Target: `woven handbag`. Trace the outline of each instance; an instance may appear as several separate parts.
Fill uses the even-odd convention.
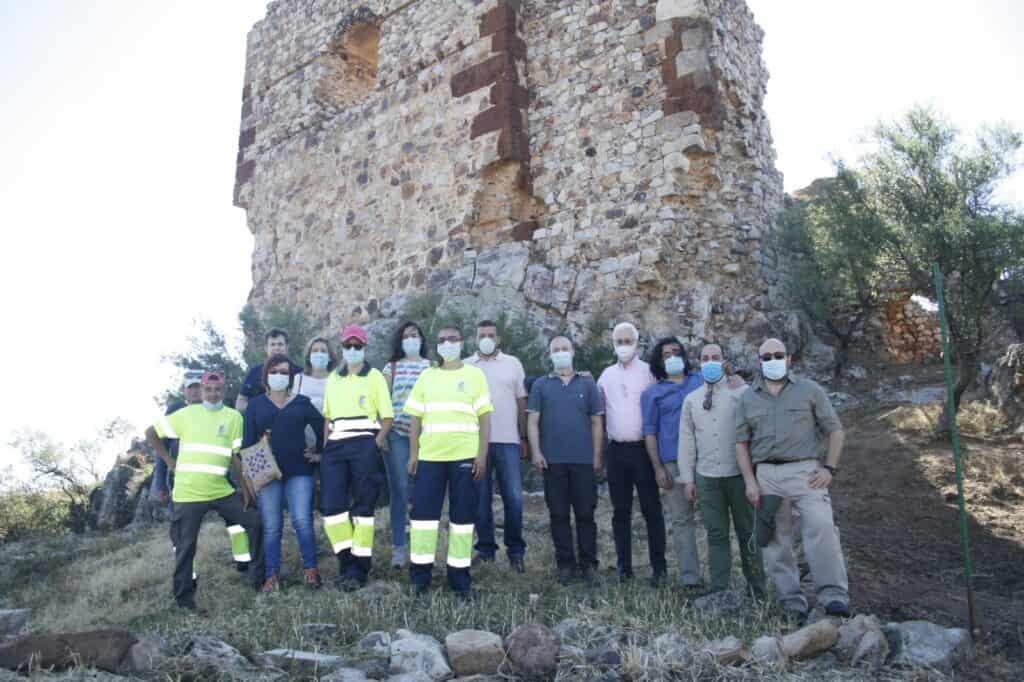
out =
[[[282,475],[272,451],[268,430],[256,444],[241,450],[240,454],[242,465],[243,476],[252,484],[254,492],[258,493],[262,488],[272,481],[281,479]]]

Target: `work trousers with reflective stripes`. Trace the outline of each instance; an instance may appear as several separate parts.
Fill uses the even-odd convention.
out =
[[[179,604],[193,603],[194,598],[193,569],[198,537],[203,519],[208,511],[216,511],[228,525],[232,540],[232,551],[237,561],[241,555],[236,553],[243,549],[243,540],[249,547],[249,552],[244,558],[249,564],[249,578],[254,586],[262,585],[264,574],[261,521],[258,511],[254,509],[244,509],[241,494],[235,493],[223,498],[205,502],[176,502],[172,522],[172,540],[175,544],[174,595]],[[231,532],[231,528],[236,528],[236,532]]]
[[[235,562],[248,564],[251,559],[251,553],[247,534],[242,526],[236,524],[232,526],[226,526],[226,530],[232,551],[232,555]],[[178,542],[176,538],[177,530],[176,524],[172,523],[169,526],[169,535],[172,546],[172,551],[176,552]],[[193,562],[192,576],[193,582],[197,581],[198,577],[196,567],[197,561]],[[173,506],[172,508],[172,519],[173,517]]]
[[[447,462],[419,461],[413,490],[410,543],[410,576],[413,584],[419,586],[429,585],[437,547],[440,517],[447,491],[449,514],[447,565],[447,579],[451,590],[464,593],[469,591],[471,584],[470,567],[472,555],[473,535],[478,499],[477,487],[472,475],[473,458]]]
[[[367,436],[337,442],[324,452],[320,464],[321,488],[321,509],[326,534],[339,561],[339,576],[365,583],[370,573],[374,534],[374,514],[375,504],[384,480],[383,464],[374,437]]]

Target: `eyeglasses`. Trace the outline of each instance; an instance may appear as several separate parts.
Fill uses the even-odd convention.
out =
[[[343,343],[342,348],[346,350],[360,350],[364,348],[364,344],[357,344],[349,343],[344,345]]]
[[[773,359],[782,360],[786,358],[786,352],[775,352],[773,353],[766,353],[761,355],[761,360],[767,362]]]
[[[268,371],[268,375],[283,375],[288,376],[290,375],[290,371],[286,369],[284,370],[277,369],[273,369]]]

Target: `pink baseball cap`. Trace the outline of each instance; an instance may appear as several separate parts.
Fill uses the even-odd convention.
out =
[[[201,382],[204,385],[224,385],[224,375],[217,371],[207,371],[202,375]]]
[[[361,342],[365,345],[368,341],[368,337],[364,328],[355,324],[350,324],[343,329],[341,336],[341,341],[343,343],[351,339],[355,339]]]

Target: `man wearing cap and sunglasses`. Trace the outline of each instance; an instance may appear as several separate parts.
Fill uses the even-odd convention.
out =
[[[354,591],[365,585],[370,571],[373,545],[375,504],[385,477],[381,452],[385,449],[393,418],[393,407],[386,380],[381,372],[371,367],[365,360],[367,333],[360,325],[347,325],[341,334],[343,365],[329,377],[324,396],[325,444],[320,465],[322,511],[325,531],[339,562],[338,587],[345,591]]]
[[[241,481],[240,464],[237,454],[241,446],[243,423],[242,415],[232,408],[224,406],[224,376],[217,372],[206,372],[201,379],[202,404],[191,405],[161,418],[146,430],[146,440],[175,475],[172,497],[174,508],[172,521],[175,544],[174,595],[179,607],[195,611],[196,607],[192,569],[202,520],[208,511],[217,511],[228,525],[240,527],[252,542],[250,556],[240,557],[249,560],[250,582],[254,588],[260,588],[263,576],[262,534],[259,513],[249,507],[254,498],[244,484],[241,495],[232,487],[226,475],[233,465]],[[179,438],[178,460],[173,459],[160,438]],[[233,551],[236,537],[232,534]]]
[[[793,549],[793,511],[799,513],[803,545],[817,593],[817,603],[823,605],[826,615],[845,617],[850,614],[847,573],[828,489],[837,472],[844,436],[841,423],[825,391],[813,381],[789,374],[790,356],[779,339],[769,339],[760,347],[761,377],[740,398],[736,410],[736,459],[745,482],[746,497],[755,508],[772,501],[778,504],[777,512],[770,519],[759,513],[757,521],[774,525],[774,532],[763,552],[767,572],[773,579],[780,601],[798,623],[807,620],[808,602],[800,586],[800,575]],[[819,431],[829,435],[826,461],[819,462],[820,442]]]

